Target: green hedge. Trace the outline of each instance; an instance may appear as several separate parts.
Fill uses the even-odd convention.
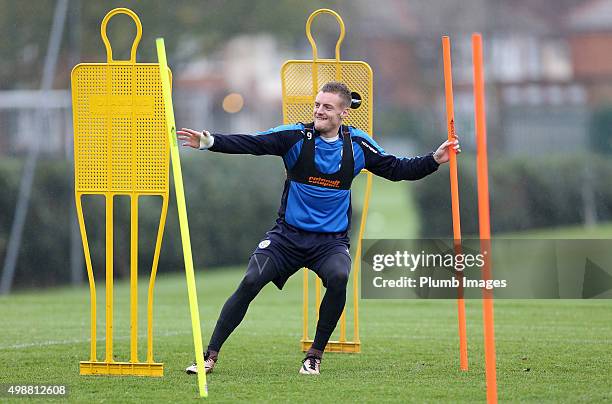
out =
[[[604,105],[592,112],[589,127],[589,137],[591,149],[597,153],[608,155],[612,154],[612,105]]]
[[[265,232],[273,225],[280,200],[284,175],[282,163],[279,158],[223,155],[211,153],[184,153],[183,170],[195,268],[243,264]],[[490,159],[491,223],[493,232],[505,232],[536,228],[583,223],[585,194],[592,193],[598,220],[607,221],[612,219],[612,162],[600,157],[582,155],[515,159]],[[43,160],[38,163],[35,185],[24,231],[15,282],[16,287],[43,286],[66,283],[69,279],[70,226],[74,217],[71,208],[74,203],[71,164],[65,161]],[[414,184],[411,194],[415,195],[422,223],[421,230],[424,237],[447,237],[452,235],[448,165],[444,165],[438,173]],[[0,163],[0,259],[4,260],[23,167],[22,161],[3,159]],[[464,235],[478,234],[475,156],[463,154],[460,159],[459,175],[462,227]],[[104,202],[102,197],[86,197],[84,201],[85,217],[96,276],[104,276],[105,230]],[[140,230],[139,261],[141,270],[144,274],[150,270],[161,205],[159,198],[145,196],[140,203]],[[160,272],[183,270],[181,242],[174,194],[172,190],[159,268]],[[129,203],[127,197],[118,197],[115,206],[115,270],[119,278],[129,274]]]
[[[241,264],[245,262],[259,240],[273,224],[277,213],[285,174],[281,159],[268,157],[233,156],[204,153],[186,152],[183,161],[183,172],[195,267]],[[37,166],[34,188],[23,235],[14,286],[37,286],[59,284],[69,282],[70,225],[73,218],[74,199],[71,162],[43,159]],[[10,229],[12,224],[23,165],[21,161],[4,159],[0,163],[0,258],[4,260]],[[96,276],[103,275],[105,258],[105,222],[104,197],[87,195],[83,200],[86,225]],[[161,210],[161,197],[142,197],[139,205],[140,217],[139,264],[141,271],[148,272],[151,266],[158,221]],[[171,183],[171,195],[159,266],[160,272],[184,269],[174,190]],[[129,198],[115,197],[115,270],[119,278],[129,273]]]
[[[612,220],[612,162],[593,155],[577,155],[573,156],[548,156],[508,159],[493,158],[489,160],[490,174],[489,178],[491,221],[492,232],[509,232],[529,229],[585,223],[585,195],[592,194],[598,221]],[[423,237],[452,237],[451,207],[448,165],[444,165],[437,174],[415,184],[415,194],[422,222],[421,231]],[[475,155],[463,154],[459,160],[459,174],[461,225],[463,234],[478,235],[477,189]]]

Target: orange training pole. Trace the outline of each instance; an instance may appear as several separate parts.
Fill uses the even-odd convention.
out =
[[[448,131],[448,140],[454,140],[456,135],[455,128],[451,60],[451,53],[450,40],[448,36],[442,36],[444,74],[447,127]],[[456,255],[462,254],[458,182],[457,165],[457,161],[456,154],[453,148],[450,148],[450,179],[454,249]],[[467,339],[465,312],[465,306],[463,294],[462,272],[456,271],[455,275],[459,281],[457,302],[458,316],[459,345],[460,349],[460,368],[463,372],[468,370],[468,362]]]
[[[474,33],[472,37],[475,111],[475,124],[477,148],[477,173],[478,195],[479,229],[480,236],[481,252],[484,256],[484,264],[482,274],[482,278],[486,280],[491,279],[490,254],[491,241],[490,232],[490,222],[487,155],[486,140],[486,127],[484,81],[482,47],[482,38],[480,34]],[[488,404],[497,403],[496,360],[494,330],[494,320],[493,297],[492,289],[483,289],[483,312],[487,397]]]

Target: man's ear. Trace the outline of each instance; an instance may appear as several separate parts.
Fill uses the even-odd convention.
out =
[[[347,117],[349,113],[349,108],[345,108],[341,113],[340,115],[343,119]]]

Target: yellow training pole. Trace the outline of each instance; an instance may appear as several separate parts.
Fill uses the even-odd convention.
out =
[[[354,326],[354,341],[358,347],[360,343],[359,328],[359,282],[360,262],[362,250],[362,242],[365,231],[366,222],[369,206],[372,184],[372,173],[366,170],[366,188],[364,196],[364,203],[363,207],[356,252],[355,257],[355,261],[353,269],[353,282]]]
[[[316,276],[315,283],[315,298],[316,306],[315,304],[316,310],[316,314],[317,320],[318,322],[319,317],[321,301],[321,280],[317,277]]]
[[[130,263],[130,349],[131,353],[130,358],[130,362],[134,363],[138,363],[138,195],[130,195],[131,207],[131,230]]]
[[[153,354],[153,294],[157,270],[158,266],[161,247],[165,224],[167,215],[169,196],[166,194],[162,196],[162,208],[160,216],[160,221],[155,249],[154,256],[150,278],[148,294],[147,323],[147,363],[154,363]]]
[[[163,38],[157,38],[156,43],[163,92],[165,113],[170,145],[171,157],[178,211],[185,266],[193,334],[196,358],[198,383],[200,397],[208,397],[206,380],[199,313],[190,239],[180,160],[177,142],[174,116],[167,62]]]
[[[308,288],[309,278],[308,269],[304,267],[303,272],[303,333],[302,342],[304,343],[309,340],[308,333],[308,317],[309,319],[308,311],[309,309],[308,304],[308,300],[309,286]]]
[[[106,341],[105,362],[109,363],[114,361],[113,358],[113,278],[113,199],[114,197],[112,193],[106,194],[106,292],[106,308],[105,312],[106,318]]]
[[[90,362],[97,362],[97,305],[95,281],[92,264],[90,250],[84,220],[82,202],[82,196],[80,193],[76,193],[76,208],[79,226],[81,234],[85,258],[87,272],[90,289],[90,298],[91,302],[90,313],[91,329],[90,340]]]

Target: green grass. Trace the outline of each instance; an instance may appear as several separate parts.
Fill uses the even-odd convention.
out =
[[[294,276],[281,293],[270,285],[256,299],[243,323],[226,344],[214,373],[209,378],[210,402],[307,402],[484,402],[485,396],[481,310],[480,300],[467,301],[470,371],[465,373],[458,371],[458,345],[455,301],[379,301],[365,300],[361,302],[361,334],[364,351],[360,354],[326,354],[320,377],[299,376],[297,372],[302,355],[298,347],[301,331],[301,276]],[[196,398],[196,379],[182,372],[194,357],[184,276],[164,275],[157,282],[155,307],[155,358],[165,363],[165,376],[161,378],[78,376],[78,362],[89,358],[89,293],[87,288],[71,288],[19,293],[0,298],[2,329],[0,336],[0,383],[43,383],[66,384],[69,389],[68,399],[73,402],[184,402]],[[498,300],[495,304],[499,399],[505,402],[600,402],[612,400],[610,381],[612,374],[612,302],[608,300],[588,301],[522,301]],[[222,305],[241,277],[242,268],[198,272],[198,287],[205,344]],[[117,283],[115,302],[115,350],[118,361],[128,357],[128,291],[126,283]],[[104,320],[100,312],[99,338],[103,338]],[[99,286],[99,307],[103,307],[103,288]],[[99,340],[99,357],[104,353],[104,342]],[[140,296],[141,303],[145,301],[144,288]],[[141,352],[145,342],[141,339]]]
[[[368,216],[364,238],[377,239],[391,239],[414,238],[418,236],[420,225],[418,210],[410,193],[411,185],[404,182],[392,182],[377,176],[373,176],[371,196],[369,205]],[[361,174],[354,183],[352,190],[352,201],[357,211],[362,212],[366,175]],[[353,230],[358,230],[360,217],[354,217]]]

